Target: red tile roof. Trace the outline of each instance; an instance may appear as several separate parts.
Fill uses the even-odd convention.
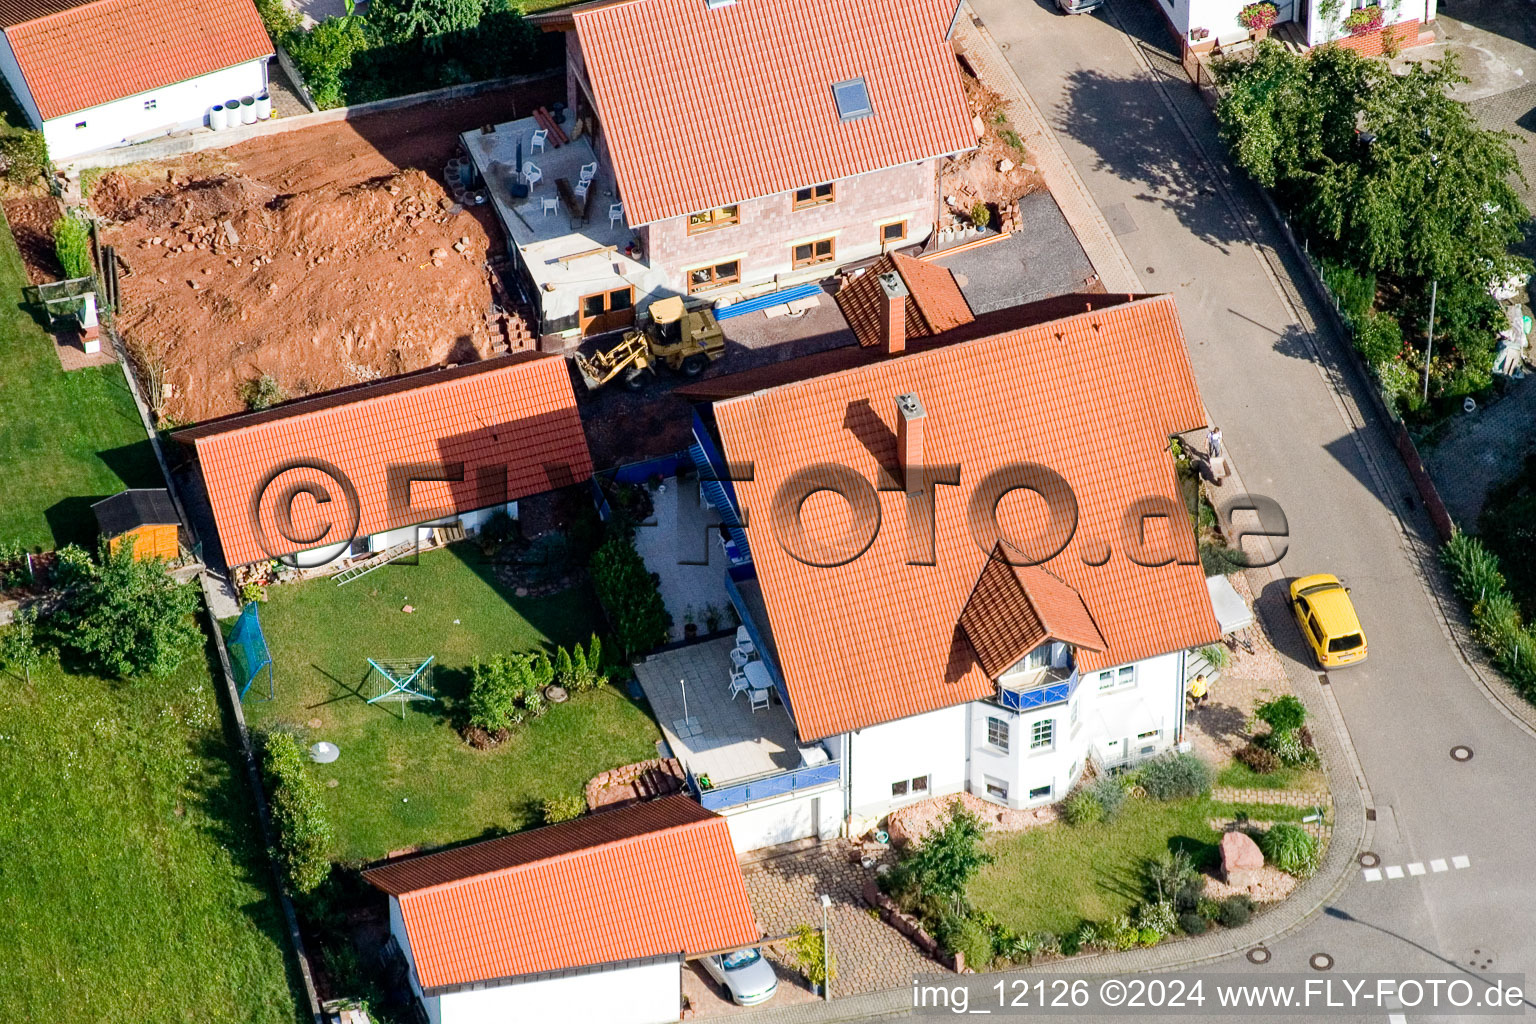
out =
[[[175,439],[195,444],[225,559],[232,566],[338,542],[351,512],[339,485],[313,469],[281,473],[263,493],[263,483],[275,472],[297,460],[323,460],[345,475],[357,492],[358,537],[498,504],[587,479],[593,470],[565,361],[552,355],[518,354],[444,370],[431,370],[288,403],[264,412],[225,418],[178,432]],[[462,482],[413,483],[406,495],[396,481],[398,513],[391,515],[389,466],[462,466]],[[302,496],[293,501],[291,536],[317,539],[305,544],[286,541],[275,517],[290,484],[318,482],[337,500],[328,506]],[[264,549],[252,524],[251,505],[261,494],[261,524],[270,550]],[[332,533],[321,529],[327,521],[336,524]]]
[[[702,808],[688,797],[677,796],[365,871],[366,879],[397,898],[421,984],[424,990],[664,955],[693,954],[748,945],[762,938],[749,903],[725,819]]]
[[[960,625],[986,675],[996,678],[1049,638],[1083,649],[1100,652],[1107,647],[1079,593],[1047,570],[1038,566],[1012,565],[1002,550],[996,550],[986,563],[960,615]]]
[[[1032,460],[1064,476],[1078,501],[1078,526],[1069,544],[1044,566],[1081,597],[1107,647],[1102,653],[1079,648],[1077,663],[1086,672],[1215,641],[1220,635],[1198,562],[1151,568],[1128,559],[1121,535],[1122,515],[1144,496],[1180,501],[1167,438],[1205,423],[1173,299],[1162,295],[937,347],[719,402],[712,407],[729,461],[753,463],[753,479],[733,484],[751,522],[753,556],[800,735],[809,740],[984,697],[994,688],[958,623],[990,552],[973,535],[966,509],[978,482],[1003,466]],[[882,526],[864,554],[834,569],[809,566],[793,558],[776,538],[769,513],[775,490],[794,472],[821,462],[851,467],[872,484],[896,465],[896,394],[915,392],[927,411],[923,448],[928,464],[960,463],[961,485],[936,487],[934,565],[909,565],[904,493],[879,492]],[[804,502],[801,519],[808,536],[836,546],[848,530],[847,503],[823,491]],[[1034,499],[1018,493],[999,503],[1003,535],[1022,539],[1041,533],[1044,523]],[[1185,531],[1159,537],[1154,519],[1147,524],[1146,550],[1194,543]],[[955,331],[961,335],[983,325],[980,319]]]
[[[895,271],[909,290],[905,305],[906,336],[909,340],[938,334],[974,320],[974,316],[954,276],[947,268],[898,254],[890,254],[882,257],[837,293],[836,302],[862,346],[879,344],[884,306],[884,294],[878,280],[880,274]]]
[[[751,0],[709,9],[704,0],[632,0],[571,11],[630,224],[638,225],[973,148],[977,144],[956,63],[945,37],[956,10],[955,0]],[[873,115],[841,122],[831,86],[860,77],[866,79]]]
[[[50,119],[245,63],[274,53],[271,42],[251,0],[98,0],[6,28],[5,34],[43,119]]]

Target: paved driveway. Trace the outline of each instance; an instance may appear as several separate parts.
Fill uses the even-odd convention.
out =
[[[1062,18],[1040,0],[972,0],[1049,121],[1100,207],[1123,211],[1115,230],[1146,288],[1176,295],[1202,394],[1250,488],[1277,498],[1289,516],[1292,541],[1280,568],[1288,575],[1324,570],[1348,577],[1371,638],[1371,661],[1333,676],[1325,690],[1347,724],[1376,816],[1368,843],[1391,866],[1466,855],[1468,868],[1371,882],[1356,870],[1330,904],[1345,917],[1321,916],[1273,943],[1269,971],[1306,971],[1311,952],[1331,952],[1340,971],[1436,969],[1493,958],[1495,970],[1536,971],[1536,941],[1526,923],[1536,918],[1536,885],[1531,884],[1522,821],[1536,762],[1536,740],[1489,701],[1455,655],[1420,574],[1431,531],[1341,339],[1329,330],[1272,224],[1247,186],[1226,169],[1212,118],[1167,53],[1169,37],[1151,3],[1120,0],[1093,17]],[[1299,639],[1284,618],[1278,584],[1261,596],[1261,610],[1295,678],[1303,671]],[[1457,765],[1447,752],[1463,742],[1477,750],[1474,761]],[[1253,971],[1246,961],[1230,957],[1218,969]]]

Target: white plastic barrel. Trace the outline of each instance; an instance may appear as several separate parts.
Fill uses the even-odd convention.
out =
[[[255,96],[245,96],[240,103],[240,123],[247,125],[254,124],[258,121]]]
[[[257,119],[263,121],[269,119],[272,113],[272,102],[269,94],[264,93],[256,97],[256,113]]]
[[[211,130],[218,131],[226,128],[228,124],[227,113],[223,104],[217,104],[210,109],[209,116],[209,126]]]

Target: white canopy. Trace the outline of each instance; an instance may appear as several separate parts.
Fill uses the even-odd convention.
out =
[[[1223,636],[1242,630],[1253,624],[1254,618],[1251,610],[1232,585],[1225,575],[1209,576],[1206,581],[1213,610],[1220,626]]]

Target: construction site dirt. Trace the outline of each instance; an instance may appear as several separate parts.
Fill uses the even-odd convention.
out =
[[[281,134],[162,163],[134,165],[107,173],[96,182],[89,202],[102,221],[100,241],[117,249],[121,303],[117,321],[149,399],[163,422],[190,423],[245,410],[258,390],[262,399],[291,398],[426,367],[485,358],[505,347],[490,318],[495,296],[488,260],[505,249],[487,207],[463,207],[442,187],[441,172],[464,130],[518,116],[553,99],[553,80],[458,101],[423,106]]]

